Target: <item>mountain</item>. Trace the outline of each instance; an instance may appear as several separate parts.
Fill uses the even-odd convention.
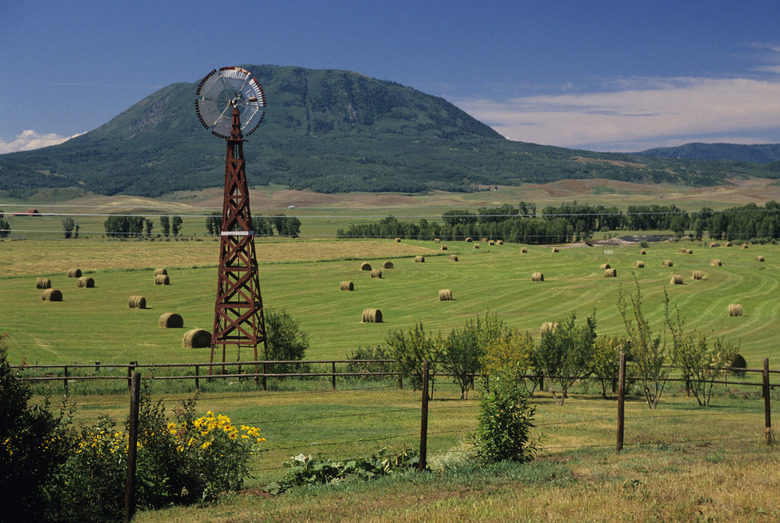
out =
[[[445,100],[390,81],[379,80],[353,72],[264,65],[244,65],[261,81],[268,101],[266,120],[244,145],[249,185],[277,183],[293,188],[329,192],[371,191],[418,192],[429,190],[472,191],[487,185],[514,185],[580,178],[603,178],[647,183],[664,182],[712,186],[734,177],[766,176],[780,177],[780,170],[765,171],[758,165],[719,161],[683,161],[657,157],[589,152],[510,141]],[[37,150],[0,155],[0,193],[22,198],[42,188],[71,188],[109,195],[120,193],[152,197],[178,190],[196,190],[223,185],[225,143],[201,127],[194,110],[196,83],[175,83],[164,88],[137,103],[99,128],[59,145]]]
[[[780,144],[764,144],[746,145],[722,143],[690,143],[679,146],[655,148],[636,153],[636,155],[680,159],[723,160],[764,164],[780,161]]]

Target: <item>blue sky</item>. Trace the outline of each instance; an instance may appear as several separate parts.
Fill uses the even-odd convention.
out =
[[[343,69],[403,84],[449,100],[512,140],[604,151],[634,151],[689,142],[780,143],[780,2],[757,0],[498,1],[325,1],[310,0],[205,2],[25,0],[0,4],[0,153],[49,145],[94,129],[158,89],[175,82],[195,82],[215,67],[250,63]]]

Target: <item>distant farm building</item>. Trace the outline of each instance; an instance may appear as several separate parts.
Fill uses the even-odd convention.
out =
[[[40,217],[41,216],[40,212],[36,209],[28,209],[27,211],[23,212],[21,212],[13,213],[13,216],[36,216]]]

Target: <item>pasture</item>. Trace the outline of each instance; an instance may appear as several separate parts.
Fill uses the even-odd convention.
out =
[[[644,295],[646,314],[655,330],[662,327],[664,290],[686,320],[686,326],[726,337],[727,341],[740,342],[749,366],[758,366],[761,358],[775,356],[773,322],[780,312],[780,274],[778,268],[780,249],[775,244],[710,248],[707,241],[650,244],[642,256],[638,245],[608,246],[561,246],[558,253],[545,246],[528,246],[525,254],[517,244],[493,245],[450,241],[445,252],[433,241],[351,240],[258,240],[257,247],[262,296],[266,309],[286,309],[310,336],[311,346],[306,358],[341,359],[358,347],[381,344],[390,329],[407,329],[420,319],[429,331],[446,333],[478,314],[495,313],[506,323],[537,335],[541,324],[576,313],[579,319],[595,311],[600,334],[619,334],[624,331],[616,306],[619,292],[632,293],[637,279]],[[183,332],[193,328],[212,328],[218,244],[213,238],[202,241],[122,241],[95,239],[0,241],[0,291],[3,313],[3,331],[9,333],[10,363],[126,363],[207,362],[209,349],[181,349]],[[51,278],[52,287],[63,291],[63,302],[44,302],[34,284],[37,277]],[[167,311],[183,315],[184,329],[160,329],[157,319]],[[94,288],[77,288],[76,279],[66,276],[70,268],[79,268],[96,282]],[[364,260],[379,269],[384,261],[393,260],[394,269],[384,269],[380,280],[359,269]],[[380,308],[384,323],[361,324],[362,310]],[[171,285],[154,285],[153,269],[167,267]],[[145,296],[148,309],[129,309],[128,300],[133,295]],[[729,304],[742,304],[744,316],[729,317]],[[439,301],[438,291],[451,288],[453,301]],[[606,278],[601,266],[608,262],[618,276]],[[354,291],[339,291],[341,281],[354,281]],[[544,282],[531,282],[531,274],[543,272]],[[669,283],[675,273],[683,278],[682,286]],[[694,279],[693,271],[703,271],[703,279]],[[713,258],[721,259],[721,266],[710,266]],[[673,267],[661,266],[666,259],[673,260]],[[424,263],[413,262],[420,254],[426,258]],[[692,250],[691,254],[680,253],[681,247]],[[641,259],[644,269],[633,266]],[[754,261],[760,254],[766,261]]]

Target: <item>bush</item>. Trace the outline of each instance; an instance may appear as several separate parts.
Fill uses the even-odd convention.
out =
[[[284,310],[279,311],[265,311],[266,349],[263,359],[271,361],[288,361],[304,359],[306,351],[309,347],[308,335],[299,329],[298,323]],[[306,372],[308,367],[298,364],[274,364],[272,372],[281,373]]]
[[[350,373],[366,373],[366,376],[359,376],[360,379],[371,380],[382,380],[394,377],[389,375],[369,375],[368,373],[394,372],[396,366],[395,362],[390,361],[384,362],[366,362],[350,361],[346,367],[346,371]],[[392,358],[388,350],[381,346],[360,348],[346,356],[348,360],[388,360]]]
[[[491,380],[491,389],[481,393],[477,430],[473,436],[473,442],[479,459],[485,462],[513,461],[525,463],[533,460],[537,446],[530,438],[530,430],[534,427],[533,418],[535,408],[529,404],[527,393],[519,389],[514,378],[503,373]]]
[[[33,394],[24,382],[18,381],[7,360],[6,334],[0,336],[0,498],[2,502],[2,519],[9,521],[33,521],[41,518],[47,495],[46,482],[55,469],[66,459],[70,446],[70,440],[68,436],[69,422],[63,410],[57,416],[50,412],[48,399],[38,405],[27,405]]]
[[[473,387],[475,375],[481,371],[484,357],[488,346],[503,336],[506,330],[502,321],[495,315],[486,314],[482,321],[478,315],[474,321],[467,320],[465,327],[461,329],[453,329],[445,341],[442,356],[442,362],[445,370],[453,375],[453,379],[459,386],[461,390],[461,399],[466,398],[469,388]]]
[[[440,359],[444,342],[440,334],[435,337],[427,334],[421,321],[416,321],[414,326],[406,333],[401,330],[391,331],[386,341],[393,358],[398,361],[398,369],[402,376],[410,380],[412,384],[413,390],[422,390],[423,362],[429,361],[429,398],[433,398],[434,380],[437,368],[436,362]]]
[[[513,328],[487,346],[483,364],[483,368],[488,376],[500,376],[503,371],[506,377],[513,379],[517,385],[530,394],[535,388],[537,381],[531,380],[530,390],[525,377],[529,371],[533,370],[533,361],[535,349],[535,343],[529,332]]]

